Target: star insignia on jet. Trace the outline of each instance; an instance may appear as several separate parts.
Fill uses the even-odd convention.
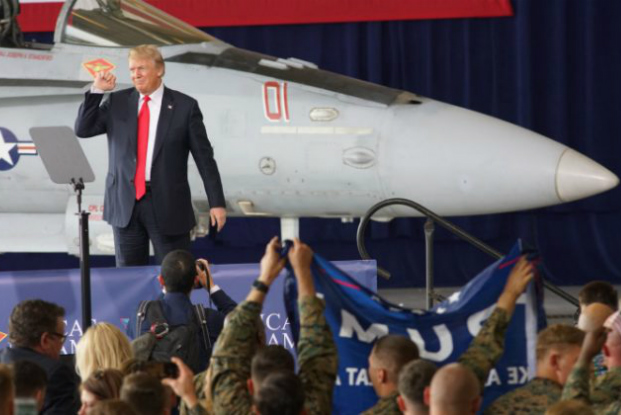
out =
[[[102,58],[97,59],[82,63],[82,65],[93,77],[99,72],[108,72],[114,69],[116,66],[107,60]]]
[[[22,155],[38,155],[35,145],[32,141],[18,141],[14,133],[7,129],[0,126],[0,171],[10,170],[15,166]]]
[[[17,145],[16,140],[12,140],[8,137],[5,138],[4,130],[0,129],[0,169],[2,169],[2,163],[8,164],[10,169],[15,163],[14,157],[15,149]]]

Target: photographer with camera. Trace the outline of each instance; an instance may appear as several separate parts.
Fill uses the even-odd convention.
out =
[[[213,281],[207,261],[203,259],[195,260],[190,252],[183,250],[175,250],[166,255],[162,262],[161,273],[158,278],[164,290],[164,295],[157,301],[142,301],[137,311],[130,320],[127,333],[130,338],[134,339],[132,346],[136,358],[144,360],[168,361],[173,357],[179,357],[196,373],[203,371],[207,368],[213,345],[222,330],[225,316],[236,307],[236,303],[221,289]],[[190,297],[193,288],[206,288],[217,310],[198,304],[192,304]]]

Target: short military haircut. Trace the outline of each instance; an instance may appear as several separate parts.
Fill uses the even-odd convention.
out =
[[[96,370],[81,384],[80,388],[89,392],[96,396],[98,400],[117,399],[120,395],[120,390],[123,383],[123,374],[120,370],[114,369],[106,369],[102,370]]]
[[[410,362],[403,367],[399,375],[398,382],[398,389],[400,394],[406,399],[414,405],[425,406],[423,398],[423,394],[426,387],[430,386],[433,377],[437,370],[437,366],[431,362],[421,359],[417,359]]]
[[[572,346],[576,346],[581,347],[585,336],[584,332],[576,327],[564,324],[556,324],[550,326],[538,333],[536,348],[536,357],[538,362],[543,359],[551,349],[557,349],[562,352],[565,349]]]
[[[585,306],[596,302],[606,304],[614,310],[618,310],[618,294],[613,285],[605,281],[592,281],[584,286],[580,291],[578,295],[580,304]]]
[[[127,376],[123,381],[120,396],[122,400],[130,404],[138,415],[160,415],[166,410],[169,403],[168,400],[169,393],[162,384],[160,380],[155,377],[145,373],[136,373]]]
[[[15,398],[28,398],[35,397],[38,392],[47,388],[48,378],[46,371],[39,365],[31,361],[24,360],[20,360],[12,363],[10,366],[12,370],[15,389]]]
[[[160,51],[157,46],[149,44],[143,44],[130,49],[129,54],[129,59],[152,59],[157,66],[163,68],[165,65],[164,60],[162,56]]]
[[[13,346],[22,347],[33,347],[39,344],[42,335],[46,332],[54,333],[58,330],[57,325],[58,318],[63,318],[65,314],[64,308],[55,304],[38,299],[22,301],[13,308],[9,320],[9,340]]]
[[[386,335],[376,341],[372,351],[372,354],[377,361],[379,366],[387,370],[388,381],[397,384],[399,373],[404,366],[411,361],[419,358],[419,350],[415,343],[407,337],[400,335]]]
[[[294,373],[295,369],[295,364],[292,355],[283,347],[279,345],[269,345],[262,348],[260,348],[254,356],[251,363],[251,373],[253,380],[261,384],[266,377],[271,373],[277,371],[286,371]]]
[[[546,410],[545,415],[596,415],[591,406],[581,401],[577,400],[564,400],[566,401],[561,401],[551,406]]]
[[[430,407],[435,408],[438,413],[446,412],[449,413],[463,413],[467,411],[469,406],[473,404],[481,395],[481,385],[473,371],[465,365],[458,363],[451,363],[444,366],[437,371],[432,380],[430,387]]]
[[[117,399],[112,399],[110,400],[99,401],[88,411],[88,415],[139,415],[130,404],[121,400]]]
[[[175,292],[188,293],[192,290],[197,272],[195,259],[191,253],[185,250],[174,250],[167,254],[162,261],[161,270],[161,274],[167,292]]]
[[[13,375],[12,372],[8,366],[0,363],[0,411],[7,410],[8,406],[12,405],[14,393]]]
[[[298,415],[303,411],[305,396],[303,386],[301,381],[295,373],[288,371],[276,371],[266,377],[254,397],[254,403],[258,411],[262,415]]]

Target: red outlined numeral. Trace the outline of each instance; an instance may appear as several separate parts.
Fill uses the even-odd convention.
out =
[[[264,113],[267,119],[272,122],[278,122],[282,120],[286,122],[290,120],[289,115],[287,82],[280,83],[273,81],[268,81],[263,84],[263,101]]]

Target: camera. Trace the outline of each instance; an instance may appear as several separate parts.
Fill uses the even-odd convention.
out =
[[[161,362],[160,371],[160,377],[163,378],[171,378],[176,379],[179,375],[179,370],[176,364],[175,364],[171,362]]]
[[[198,260],[197,259],[196,264],[201,272],[206,272],[207,276],[207,281],[209,284],[210,271],[208,267],[206,267],[204,263]],[[193,289],[197,289],[204,288],[201,283],[199,279],[197,277],[194,284]]]

